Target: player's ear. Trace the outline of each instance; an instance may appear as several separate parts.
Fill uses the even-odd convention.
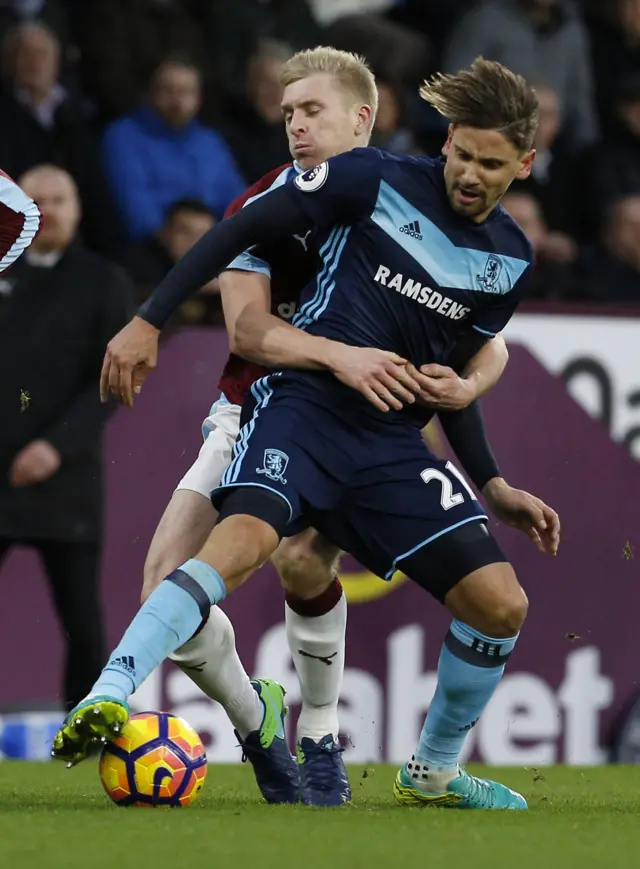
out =
[[[536,150],[530,150],[520,161],[520,167],[518,172],[515,176],[517,180],[522,180],[526,179],[531,175],[532,167],[536,154]]]
[[[441,152],[444,157],[448,156],[451,146],[454,130],[454,125],[449,123],[447,138],[442,148]]]
[[[357,115],[357,131],[359,135],[366,135],[371,133],[372,119],[373,114],[371,106],[365,104],[360,106]]]

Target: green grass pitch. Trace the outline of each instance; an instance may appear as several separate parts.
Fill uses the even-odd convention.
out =
[[[89,761],[69,771],[59,763],[0,762],[0,854],[3,866],[72,869],[283,869],[370,869],[376,867],[507,869],[613,869],[640,865],[640,767],[616,767],[483,770],[486,774],[522,791],[530,802],[530,812],[474,812],[438,809],[408,809],[396,805],[389,790],[396,769],[390,766],[350,767],[354,804],[337,810],[267,805],[261,802],[249,766],[210,766],[202,794],[195,805],[179,810],[120,809],[110,803],[99,781],[95,761]]]

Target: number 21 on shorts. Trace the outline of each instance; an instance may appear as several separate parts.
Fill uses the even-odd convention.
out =
[[[441,493],[440,502],[444,511],[448,510],[463,503],[465,497],[463,493],[453,493],[453,483],[446,474],[437,468],[428,468],[421,472],[421,477],[425,484],[429,484],[435,481],[439,481],[441,488]],[[463,476],[451,462],[447,461],[445,467],[462,485],[472,500],[478,500],[472,489]]]

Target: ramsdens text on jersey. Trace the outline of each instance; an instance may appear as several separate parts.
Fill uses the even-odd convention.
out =
[[[397,273],[390,279],[391,270],[383,265],[379,265],[374,280],[382,285],[395,290],[401,294],[422,304],[451,319],[456,320],[462,319],[469,314],[470,308],[464,306],[411,278],[405,279],[403,274]]]

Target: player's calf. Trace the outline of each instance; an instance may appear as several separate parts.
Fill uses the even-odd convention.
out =
[[[484,525],[478,524],[453,530],[432,543],[402,565],[413,579],[420,571],[438,580],[437,594],[454,617],[444,641],[438,665],[438,682],[414,755],[398,774],[394,787],[396,798],[405,805],[433,805],[488,809],[505,808],[518,809],[527,808],[523,797],[498,783],[473,777],[460,769],[458,759],[468,733],[475,725],[498,685],[517,641],[519,630],[526,616],[527,601],[513,570]]]

